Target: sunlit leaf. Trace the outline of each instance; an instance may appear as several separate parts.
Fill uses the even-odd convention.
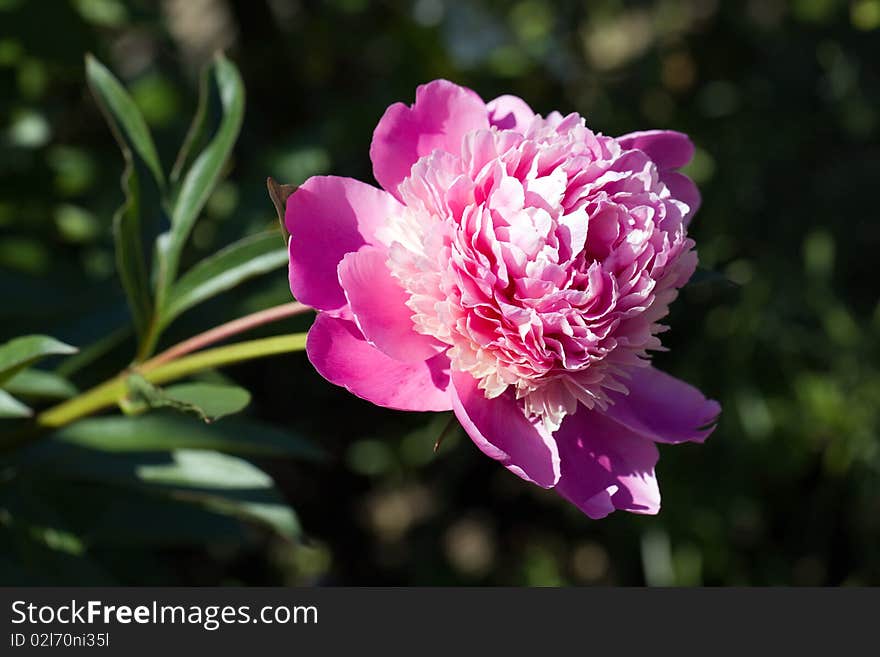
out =
[[[31,409],[4,390],[0,390],[0,418],[16,418],[27,417],[32,415]]]
[[[170,452],[102,452],[70,445],[44,445],[34,449],[15,464],[18,469],[32,478],[37,477],[43,486],[50,485],[53,480],[67,481],[69,487],[90,483],[108,485],[107,494],[114,496],[112,500],[86,502],[78,497],[70,502],[75,506],[90,504],[94,514],[99,508],[112,507],[117,499],[128,497],[132,510],[146,504],[155,504],[150,498],[165,497],[197,522],[201,521],[191,507],[198,506],[209,512],[228,515],[247,522],[266,526],[282,536],[293,538],[299,534],[299,523],[273,482],[272,478],[256,466],[240,458],[209,450],[175,449]],[[164,515],[148,522],[161,525],[167,521]],[[172,534],[177,534],[181,527],[174,527]],[[89,537],[89,528],[80,531]]]
[[[128,409],[138,412],[138,405],[147,408],[170,408],[181,412],[194,414],[206,422],[211,422],[225,416],[240,412],[249,404],[251,397],[248,391],[238,386],[226,384],[202,383],[189,383],[177,384],[164,388],[153,385],[141,376],[133,375],[128,378],[129,389],[128,404],[135,407]]]
[[[16,374],[5,383],[5,389],[16,395],[27,397],[46,399],[65,399],[71,397],[77,393],[77,388],[65,378],[55,373],[34,369],[25,369]]]
[[[163,324],[167,325],[175,318],[187,310],[218,294],[229,290],[249,279],[284,266],[287,262],[287,251],[277,233],[269,232],[250,236],[232,244],[194,266],[175,284],[161,313]]]
[[[147,334],[153,313],[153,300],[150,279],[151,259],[155,241],[165,223],[162,196],[165,183],[157,153],[145,121],[131,98],[122,86],[103,65],[90,55],[86,57],[87,76],[90,87],[124,155],[126,167],[122,180],[125,202],[114,217],[113,228],[118,273],[129,302],[135,327],[141,337]]]
[[[166,242],[161,245],[164,260],[166,283],[173,281],[176,277],[180,255],[192,228],[219,180],[237,139],[244,115],[244,86],[236,66],[222,55],[218,53],[209,71],[207,93],[218,97],[221,114],[218,123],[206,145],[183,176],[179,190],[174,201],[171,218],[172,226]],[[189,138],[187,149],[199,141],[197,137]],[[196,132],[202,135],[207,128],[197,127]],[[197,115],[197,123],[202,123]],[[188,157],[184,151],[184,161]]]
[[[122,85],[104,65],[91,55],[86,55],[86,76],[90,87],[119,143],[132,150],[135,155],[144,162],[160,187],[164,185],[164,178],[157,151],[145,120],[134,101]]]
[[[255,489],[272,487],[274,483],[270,477],[254,465],[240,458],[208,450],[197,450],[177,449],[172,454],[172,462],[168,464],[140,466],[137,470],[137,476],[146,482],[181,487],[198,487],[218,489]]]
[[[0,346],[0,386],[5,383],[20,371],[33,364],[42,358],[53,355],[67,355],[76,353],[76,348],[45,335],[30,335],[14,339]]]

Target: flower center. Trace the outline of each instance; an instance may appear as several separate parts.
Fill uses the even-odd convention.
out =
[[[642,151],[624,151],[614,139],[591,133],[578,115],[537,117],[524,133],[496,129],[475,131],[465,137],[460,155],[437,151],[419,160],[399,189],[407,209],[399,216],[390,218],[378,235],[389,247],[389,269],[408,292],[415,329],[448,344],[452,367],[472,374],[490,399],[513,389],[528,413],[553,431],[578,404],[605,407],[608,390],[625,390],[621,382],[629,368],[645,365],[648,350],[661,346],[655,335],[677,288],[691,273],[696,260],[682,220],[688,207],[672,198],[653,163]]]

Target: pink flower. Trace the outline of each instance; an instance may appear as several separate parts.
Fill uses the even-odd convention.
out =
[[[685,134],[669,131],[646,131],[613,138],[591,132],[578,114],[538,116],[519,97],[503,96],[485,104],[475,92],[441,79],[417,88],[415,104],[389,106],[374,132],[370,155],[381,190],[349,178],[311,177],[287,200],[286,224],[290,234],[290,285],[296,299],[321,311],[309,333],[307,351],[311,362],[326,379],[377,405],[412,411],[453,411],[477,447],[523,479],[556,490],[591,517],[600,518],[616,509],[656,514],[661,501],[654,470],[658,455],[656,443],[702,442],[711,432],[721,407],[693,387],[650,366],[649,351],[660,348],[661,319],[698,262],[686,229],[701,200],[695,185],[677,170],[691,159],[694,147]]]

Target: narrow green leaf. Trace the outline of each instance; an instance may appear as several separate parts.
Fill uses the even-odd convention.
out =
[[[195,383],[176,384],[163,389],[152,384],[141,376],[135,374],[128,377],[129,394],[128,398],[129,412],[139,412],[148,408],[170,408],[181,412],[194,414],[206,422],[212,422],[222,417],[240,412],[250,403],[250,392],[240,387],[227,384]]]
[[[278,233],[273,231],[249,236],[230,245],[202,261],[189,270],[173,287],[161,314],[162,324],[167,325],[185,311],[220,293],[230,290],[247,280],[279,268],[286,264],[288,259],[287,250],[279,239]]]
[[[0,385],[2,385],[19,372],[44,357],[52,355],[66,355],[76,353],[77,349],[48,336],[42,335],[30,335],[14,339],[0,346]]]
[[[184,171],[188,169],[199,150],[203,148],[210,135],[211,125],[210,115],[215,111],[219,113],[221,109],[216,106],[220,104],[216,94],[211,95],[211,72],[210,67],[204,67],[199,77],[199,92],[197,109],[180,150],[176,158],[169,177],[172,184],[176,185]]]
[[[172,541],[180,538],[180,524],[174,523],[168,526],[168,514],[185,513],[197,524],[209,519],[198,516],[196,509],[201,508],[207,515],[220,514],[241,521],[263,525],[288,538],[299,535],[299,523],[270,476],[248,461],[213,451],[175,449],[170,452],[136,452],[116,453],[94,450],[73,445],[47,444],[43,442],[28,450],[17,459],[16,468],[44,485],[52,487],[52,481],[65,482],[53,488],[76,492],[66,504],[67,519],[89,542],[99,538],[92,533],[102,525],[116,526],[119,534],[128,534],[132,527],[121,517],[114,517],[110,511],[120,499],[127,502],[118,510],[136,514],[146,504],[148,508],[163,505],[168,509],[157,517],[147,512],[140,514],[140,522],[150,524],[162,535],[171,530],[167,538]],[[103,487],[104,495],[95,499],[83,498],[79,490],[83,486],[95,488],[95,484]],[[100,534],[101,541],[118,533]],[[234,534],[231,527],[227,525],[227,534]],[[96,517],[100,519],[96,526],[91,520]]]
[[[149,335],[153,312],[153,303],[150,279],[151,260],[154,248],[153,243],[167,220],[162,205],[162,199],[165,182],[158,156],[145,121],[133,101],[124,88],[102,64],[90,55],[86,57],[86,73],[90,88],[110,127],[123,153],[126,164],[122,179],[125,202],[113,218],[113,231],[118,272],[127,297],[136,331],[142,339]]]
[[[164,178],[157,151],[146,123],[136,104],[122,85],[105,66],[89,53],[86,57],[86,73],[88,84],[106,117],[119,143],[132,150],[146,164],[160,189],[164,184]]]
[[[158,465],[143,465],[136,469],[137,476],[145,482],[170,486],[221,489],[251,489],[270,488],[274,486],[272,478],[252,464],[240,458],[213,451],[178,449],[172,453],[173,463]]]
[[[6,382],[5,389],[18,396],[45,399],[67,399],[78,393],[77,388],[65,378],[55,373],[34,369],[24,369],[16,374]]]
[[[207,425],[192,417],[160,412],[135,417],[111,416],[81,420],[57,431],[47,443],[58,442],[111,452],[128,452],[166,450],[175,448],[216,450],[234,454],[299,457],[311,459],[320,459],[322,452],[301,436],[250,419],[233,417],[217,424]]]
[[[226,498],[217,497],[204,499],[203,502],[207,508],[232,515],[247,520],[253,520],[267,525],[283,537],[292,540],[298,538],[301,534],[301,527],[298,519],[292,508],[285,503],[281,502],[279,497],[279,502],[260,502],[236,501],[232,503]]]
[[[149,268],[145,254],[141,221],[140,202],[141,194],[134,165],[129,162],[123,175],[123,187],[125,195],[125,201],[113,218],[113,233],[117,271],[128,301],[136,333],[142,339],[148,332],[148,327],[152,319],[154,305],[149,276]]]
[[[148,548],[156,546],[199,545],[216,542],[239,542],[245,539],[247,527],[236,517],[206,508],[202,502],[190,502],[170,496],[165,492],[153,490],[145,486],[136,487],[49,479],[42,481],[42,495],[65,507],[65,520],[87,544]]]
[[[218,94],[222,114],[217,127],[207,145],[194,161],[182,179],[180,190],[174,202],[171,220],[172,225],[168,242],[164,248],[166,285],[176,278],[180,255],[196,220],[219,180],[237,139],[244,115],[244,87],[239,73],[234,64],[222,55],[217,54],[209,75],[209,92]]]
[[[16,399],[6,391],[0,389],[0,418],[15,418],[28,417],[32,415],[31,409]]]

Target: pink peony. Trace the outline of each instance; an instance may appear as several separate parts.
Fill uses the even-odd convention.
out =
[[[686,135],[670,131],[646,131],[613,138],[591,132],[578,114],[538,116],[519,97],[503,96],[485,104],[476,93],[441,79],[417,88],[415,104],[389,106],[374,132],[370,153],[379,189],[346,177],[311,177],[286,202],[286,224],[290,234],[290,285],[296,299],[320,311],[307,339],[308,358],[326,379],[373,403],[390,408],[417,411],[453,411],[478,448],[527,481],[556,490],[594,519],[618,509],[641,513],[657,513],[661,500],[654,470],[658,455],[656,443],[702,442],[711,432],[721,407],[693,387],[650,366],[649,351],[661,348],[659,322],[698,262],[686,229],[701,200],[693,181],[675,170],[690,161],[694,147]]]

